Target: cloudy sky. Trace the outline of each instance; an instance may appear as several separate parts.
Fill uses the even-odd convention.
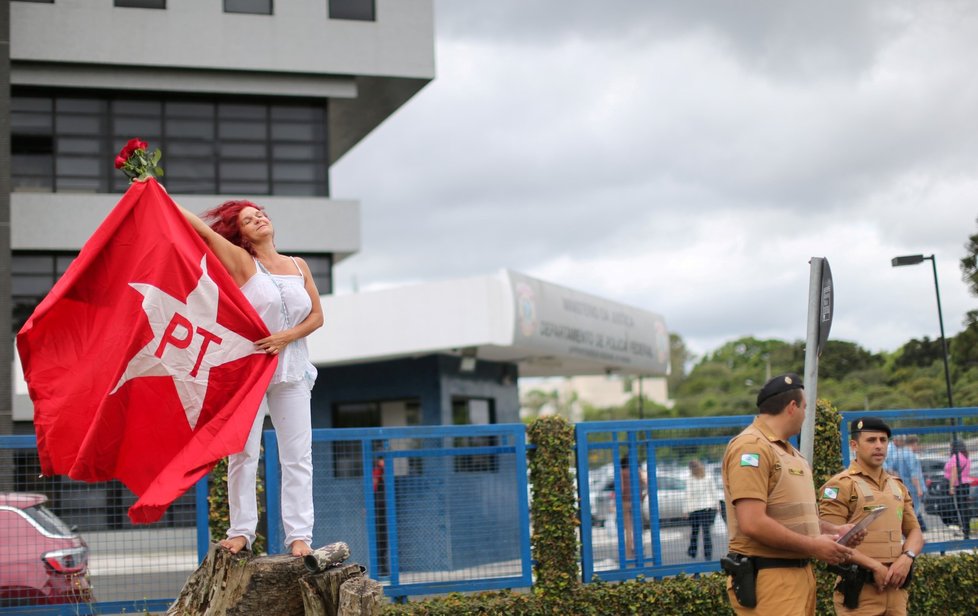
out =
[[[795,340],[805,338],[810,256],[827,257],[833,270],[836,298],[832,338],[855,341],[874,351],[894,350],[911,337],[939,336],[931,264],[892,269],[893,255],[936,254],[947,334],[958,332],[965,312],[978,306],[962,281],[958,265],[968,236],[978,230],[978,5],[967,1],[688,2],[525,0],[435,0],[437,78],[332,168],[332,195],[362,201],[362,252],[336,267],[336,293],[491,273],[506,268],[656,312],[700,354],[742,335]]]

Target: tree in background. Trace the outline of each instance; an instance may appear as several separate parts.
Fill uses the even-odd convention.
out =
[[[965,328],[949,342],[951,361],[955,374],[955,403],[961,406],[978,406],[978,310],[971,310],[966,314],[964,322]],[[978,232],[971,235],[965,245],[966,253],[960,262],[962,276],[972,294],[978,297]]]
[[[939,339],[932,340],[925,336],[922,340],[912,339],[903,345],[897,353],[894,362],[895,368],[912,367],[926,367],[931,365],[935,362],[943,362],[943,345]]]
[[[828,340],[819,361],[819,380],[826,379],[842,380],[856,373],[870,372],[881,369],[885,363],[884,355],[871,353],[854,342],[833,340]]]
[[[695,357],[686,346],[680,335],[676,333],[669,333],[670,347],[670,373],[667,379],[667,384],[670,395],[678,389],[687,376],[686,370],[688,363],[692,361]]]
[[[771,375],[789,371],[802,372],[804,363],[804,350],[801,342],[789,343],[778,340],[762,340],[751,337],[744,337],[725,344],[715,351],[703,357],[672,394],[676,402],[675,409],[679,416],[696,416],[752,413],[756,411],[756,391]]]
[[[967,254],[961,259],[960,264],[964,280],[971,289],[972,294],[978,296],[978,233],[970,236],[965,246]],[[975,312],[971,311],[969,315]]]

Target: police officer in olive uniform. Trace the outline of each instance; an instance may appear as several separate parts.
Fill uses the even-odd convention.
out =
[[[883,467],[891,434],[890,427],[877,417],[862,417],[852,422],[850,446],[856,455],[849,468],[831,478],[819,491],[819,508],[821,519],[833,523],[857,522],[871,510],[881,505],[887,508],[868,526],[866,536],[851,558],[852,563],[840,578],[834,596],[836,613],[842,615],[907,615],[908,594],[905,588],[914,560],[924,545],[923,535],[913,509],[912,497],[901,479],[887,473]]]
[[[784,374],[771,379],[760,391],[757,398],[759,414],[750,426],[729,442],[725,453],[722,470],[728,519],[730,553],[720,561],[728,575],[728,596],[736,614],[783,616],[810,616],[815,614],[815,580],[810,560],[813,556],[830,564],[840,564],[847,561],[853,550],[836,542],[839,535],[853,525],[840,526],[819,520],[811,469],[808,463],[787,439],[800,432],[805,417],[805,398],[801,379],[795,374]]]

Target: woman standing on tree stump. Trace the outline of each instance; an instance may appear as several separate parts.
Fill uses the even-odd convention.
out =
[[[255,539],[258,520],[256,485],[261,433],[266,411],[270,415],[276,431],[282,475],[281,501],[285,543],[294,557],[310,555],[314,518],[312,491],[311,416],[311,391],[317,375],[315,367],[309,362],[305,337],[323,325],[324,318],[319,294],[308,266],[303,259],[279,254],[274,243],[274,228],[263,207],[247,200],[231,200],[203,214],[211,225],[181,206],[177,206],[196,232],[215,254],[272,334],[255,342],[256,349],[279,358],[242,453],[228,456],[228,496],[231,528],[220,545],[234,554],[246,548],[250,550]],[[150,155],[147,142],[132,138],[116,156],[115,165],[134,182],[164,175],[158,164],[162,156],[159,148]]]
[[[262,427],[266,408],[276,430],[282,474],[282,517],[286,545],[295,557],[310,554],[314,517],[312,491],[311,420],[311,390],[316,378],[316,368],[309,362],[305,337],[323,325],[324,320],[319,294],[308,266],[301,258],[284,256],[275,249],[273,225],[261,206],[245,200],[227,201],[204,215],[211,225],[182,207],[183,214],[225,267],[272,334],[254,343],[267,354],[279,356],[279,361],[243,451],[228,458],[228,492],[231,528],[220,545],[235,553],[252,546],[258,521],[256,481]]]

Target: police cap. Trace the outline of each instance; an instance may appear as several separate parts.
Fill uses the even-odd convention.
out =
[[[856,419],[851,422],[850,428],[850,432],[854,437],[858,432],[865,431],[877,431],[884,432],[888,438],[891,437],[891,429],[882,419],[872,416],[865,416]]]
[[[784,392],[796,389],[804,389],[802,380],[796,373],[787,373],[771,378],[760,390],[757,397],[757,405],[759,406],[765,401],[775,396]]]

